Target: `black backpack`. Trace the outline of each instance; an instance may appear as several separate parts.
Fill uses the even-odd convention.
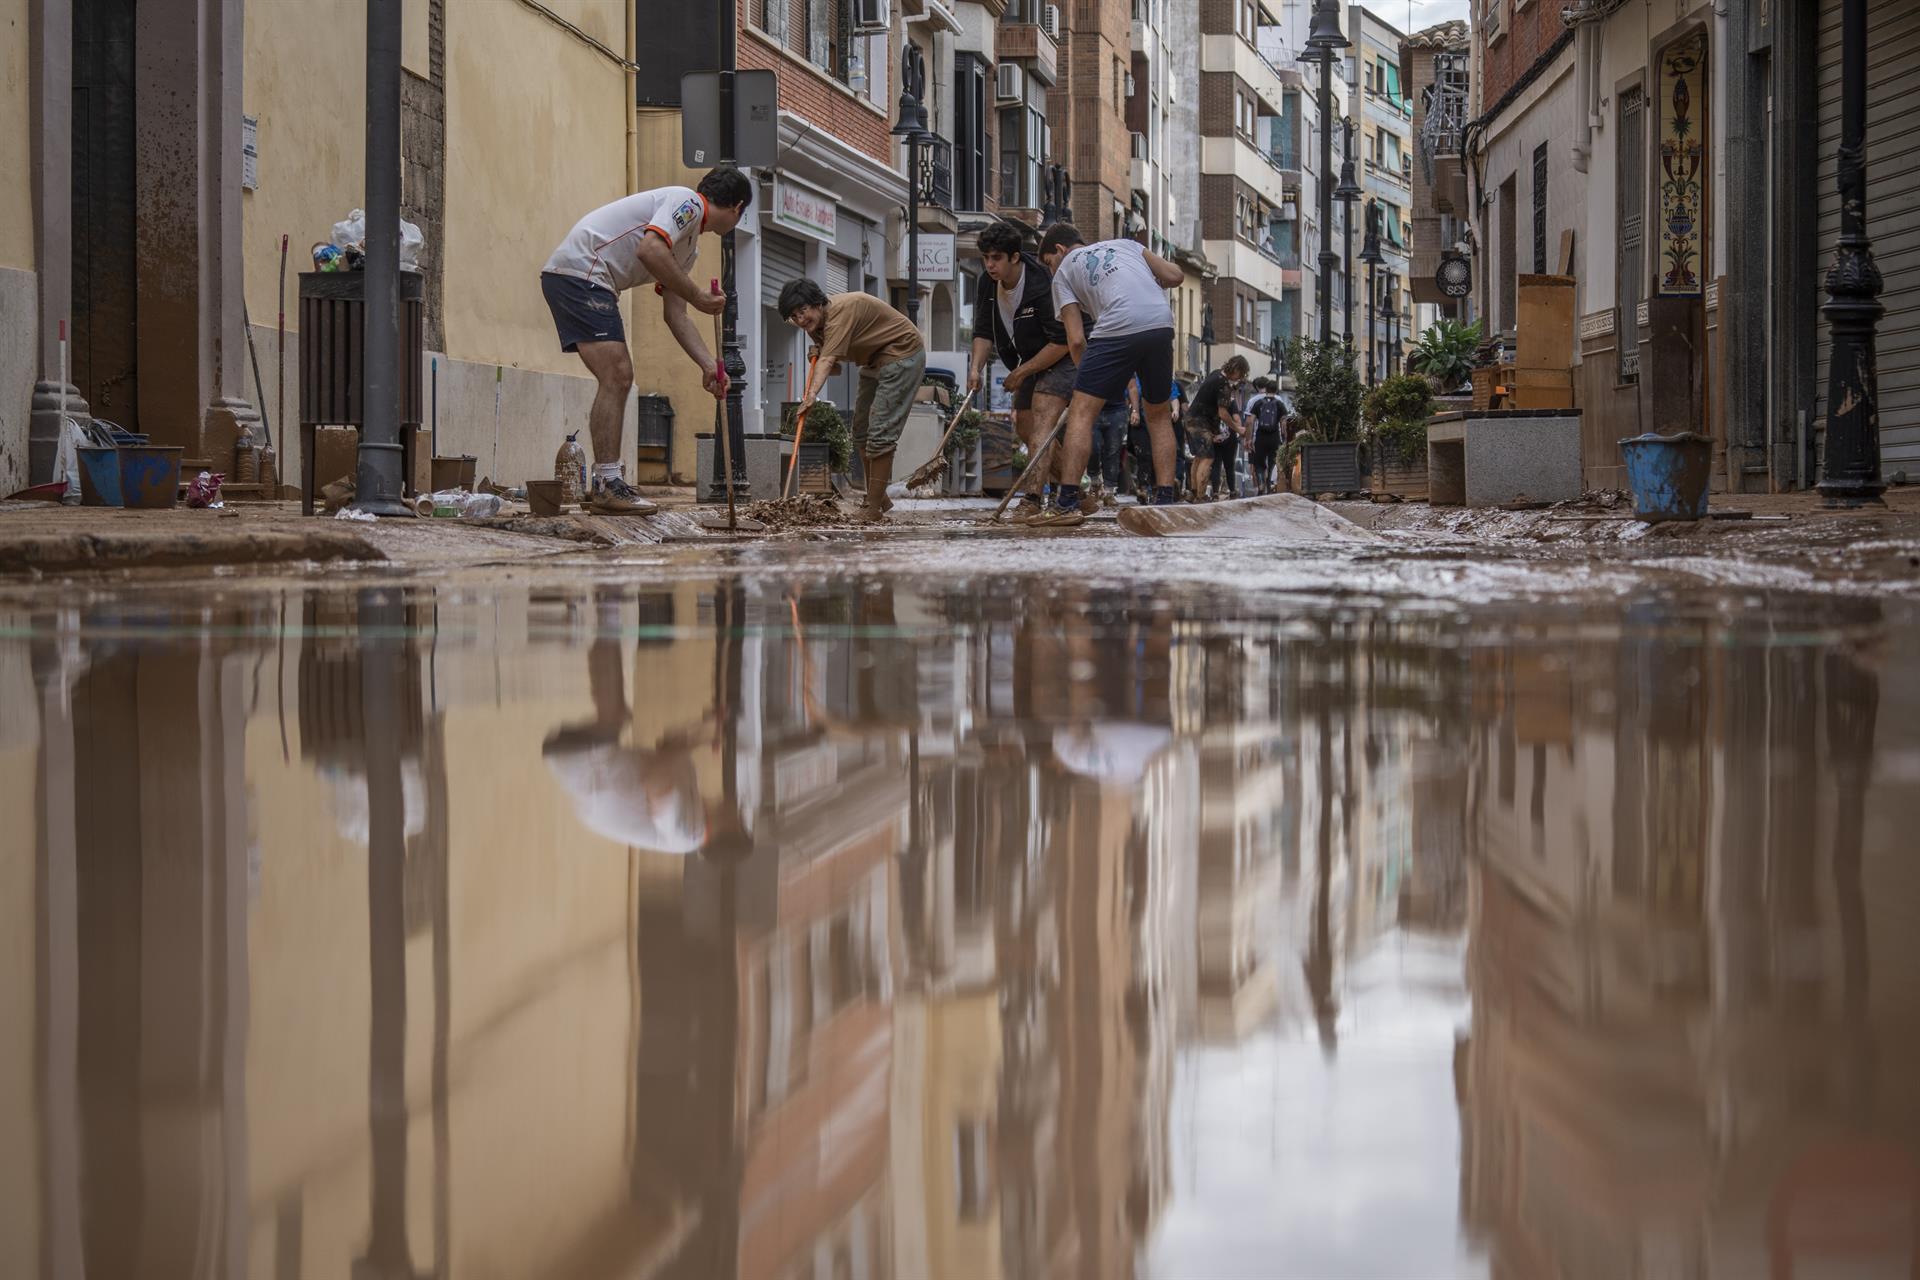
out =
[[[1277,395],[1268,394],[1255,408],[1254,413],[1257,429],[1261,432],[1278,432],[1286,407]]]

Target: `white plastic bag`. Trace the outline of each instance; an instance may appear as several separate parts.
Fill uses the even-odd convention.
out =
[[[62,503],[66,505],[79,504],[82,499],[78,454],[78,449],[94,444],[81,420],[66,415],[62,420],[62,428],[57,446],[55,478],[63,481]]]
[[[340,249],[354,248],[365,251],[366,221],[364,210],[354,208],[344,220],[332,225],[331,244]],[[424,245],[424,235],[417,225],[402,218],[400,222],[399,264],[402,269],[417,270],[420,253]]]

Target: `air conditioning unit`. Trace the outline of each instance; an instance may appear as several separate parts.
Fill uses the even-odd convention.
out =
[[[1000,102],[1020,102],[1024,100],[1025,90],[1025,71],[1019,64],[1011,62],[1001,62],[996,69],[996,100]]]
[[[1061,22],[1059,6],[1050,4],[1043,7],[1041,25],[1046,34],[1057,41],[1061,34]]]
[[[852,0],[853,34],[867,34],[884,33],[889,30],[888,0]]]

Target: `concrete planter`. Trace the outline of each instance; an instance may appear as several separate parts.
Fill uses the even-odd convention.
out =
[[[1300,471],[1300,492],[1304,494],[1330,493],[1339,494],[1362,492],[1368,487],[1362,463],[1362,447],[1359,441],[1304,442],[1299,449]]]

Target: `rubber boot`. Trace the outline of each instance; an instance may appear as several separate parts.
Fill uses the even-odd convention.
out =
[[[868,456],[864,459],[866,475],[866,499],[862,514],[866,520],[876,522],[883,520],[893,503],[886,493],[891,477],[895,451],[890,450],[882,454]]]

